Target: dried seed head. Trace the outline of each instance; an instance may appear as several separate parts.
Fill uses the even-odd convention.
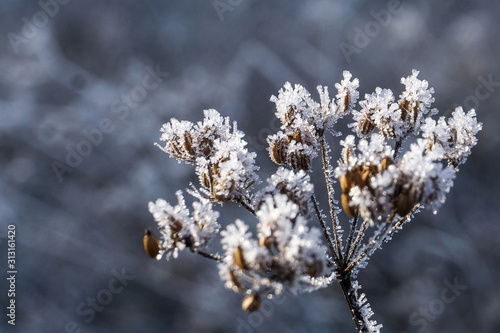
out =
[[[159,253],[159,242],[155,235],[152,233],[151,229],[147,229],[144,236],[143,241],[144,248],[148,256],[152,258],[156,258]]]
[[[248,267],[245,262],[243,255],[243,252],[240,246],[233,253],[233,261],[235,265],[241,269],[246,270]]]
[[[242,304],[242,308],[245,312],[250,313],[256,311],[260,308],[261,304],[261,298],[259,294],[257,294],[253,293],[253,294],[248,295],[243,299]]]

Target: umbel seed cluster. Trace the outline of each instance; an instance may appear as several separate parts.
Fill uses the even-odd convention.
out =
[[[287,82],[271,100],[276,106],[276,116],[281,122],[281,129],[267,138],[269,156],[279,167],[262,185],[257,175],[256,154],[248,150],[243,132],[214,109],[205,110],[203,120],[196,123],[172,119],[161,128],[160,149],[181,162],[194,164],[200,187],[192,186],[187,190],[193,197],[192,209],[188,209],[182,191],[176,192],[178,203],[174,206],[162,199],[149,203],[149,209],[158,225],[159,240],[149,228],[144,236],[144,246],[148,255],[158,259],[176,257],[184,248],[218,262],[219,273],[227,288],[244,294],[242,309],[250,313],[259,309],[262,297],[272,297],[286,290],[295,294],[312,291],[336,283],[340,284],[359,332],[379,332],[382,326],[371,319],[373,312],[356,279],[360,269],[365,267],[370,257],[422,208],[427,207],[435,211],[443,204],[461,164],[466,161],[477,141],[476,135],[482,129],[474,110],[466,112],[460,107],[456,108],[449,118],[433,118],[439,111],[432,107],[434,89],[418,77],[419,72],[414,70],[410,76],[401,79],[404,88],[397,99],[391,90],[379,88],[359,101],[359,81],[345,70],[340,83],[335,84],[337,94],[331,99],[327,86],[318,86],[319,103],[301,84],[293,86]],[[214,205],[221,205],[226,202],[237,203],[255,216],[255,221],[249,224],[239,219],[221,229]],[[321,159],[329,205],[329,222],[316,199],[316,190],[311,180],[313,161],[319,155]],[[338,120],[349,115],[353,118],[347,129],[352,132],[341,139],[339,148],[331,150],[327,141],[327,133],[341,137]],[[214,239],[220,239],[221,254],[208,250]],[[408,150],[402,151],[403,143],[412,138]],[[337,157],[336,167],[332,166],[332,153]],[[345,234],[343,224],[349,226]],[[343,214],[346,222],[339,221]]]

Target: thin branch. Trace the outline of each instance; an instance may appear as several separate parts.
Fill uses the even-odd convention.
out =
[[[387,221],[379,230],[376,235],[372,236],[371,240],[365,247],[363,251],[357,255],[355,259],[351,261],[344,271],[346,272],[352,269],[366,256],[370,257],[376,250],[378,248],[377,245],[387,241],[405,222],[409,216],[410,216],[419,209],[420,205],[418,204],[413,207],[413,209],[408,214],[401,218],[390,228],[393,219],[395,215],[394,211],[389,217]]]
[[[216,254],[209,253],[195,248],[190,248],[190,250],[194,253],[196,253],[206,258],[214,260],[218,262],[222,262],[222,259],[220,255]]]
[[[239,204],[249,211],[251,214],[256,215],[256,213],[255,209],[242,198],[238,198],[233,201]]]
[[[356,231],[357,224],[359,215],[357,213],[356,215],[351,223],[351,227],[350,232],[348,237],[344,255],[344,256],[346,259],[351,251],[351,246],[354,235]]]
[[[368,220],[363,220],[363,221],[359,229],[355,239],[347,257],[346,262],[348,262],[349,263],[352,258],[355,254],[360,245],[363,238],[364,238],[365,232],[371,222]]]
[[[317,216],[328,244],[328,246],[332,255],[332,257],[337,267],[340,266],[339,258],[337,257],[333,240],[329,231],[326,225],[322,215],[315,195],[313,194],[311,197],[315,210]]]
[[[331,219],[333,224],[333,233],[335,245],[336,254],[339,262],[343,262],[343,259],[341,243],[339,232],[341,229],[335,209],[335,201],[333,196],[334,192],[331,179],[331,172],[332,168],[329,162],[329,158],[327,150],[327,145],[323,137],[320,142],[322,157],[322,161],[328,195]]]
[[[402,146],[402,142],[404,141],[404,138],[400,138],[402,139],[397,140],[395,144],[394,151],[394,160],[396,159]]]
[[[398,220],[387,234],[386,238],[383,240],[385,241],[393,236],[394,233],[397,232],[408,219],[408,216],[410,216],[416,212],[420,207],[420,204],[418,204],[414,206],[410,213]]]
[[[388,218],[386,222],[381,226],[371,238],[367,245],[364,247],[362,252],[358,254],[354,260],[352,260],[346,268],[345,271],[349,271],[353,268],[365,257],[369,257],[373,254],[372,251],[376,247],[377,244],[381,244],[381,238],[385,237],[386,233],[390,226],[392,222],[393,214],[391,214]]]

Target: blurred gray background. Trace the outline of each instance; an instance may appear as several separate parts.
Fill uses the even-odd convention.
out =
[[[161,125],[172,117],[194,121],[202,119],[202,109],[213,108],[237,121],[258,157],[262,180],[277,169],[266,155],[265,137],[276,129],[273,105],[268,99],[287,81],[302,84],[314,94],[316,84],[329,85],[332,93],[345,68],[360,80],[361,97],[379,86],[401,93],[400,77],[410,75],[413,68],[436,89],[434,106],[447,116],[456,105],[475,108],[484,128],[468,162],[462,167],[447,201],[437,215],[425,210],[375,256],[359,278],[384,332],[500,332],[499,258],[499,160],[500,23],[500,7],[496,1],[289,1],[223,0],[209,1],[85,0],[33,1],[3,0],[0,5],[0,254],[1,332],[355,332],[355,327],[338,285],[298,297],[289,294],[265,304],[263,310],[249,316],[240,310],[241,296],[225,289],[214,263],[189,253],[181,253],[179,260],[155,261],[146,256],[141,245],[144,229],[155,226],[146,204],[160,197],[175,203],[175,191],[196,182],[193,167],[177,163],[152,145],[159,139]],[[17,318],[15,329],[6,323],[6,232],[11,223],[17,227]],[[223,227],[239,217],[254,225],[254,218],[231,203],[221,209]],[[144,82],[155,68],[162,73],[155,88],[144,90]],[[313,176],[320,195],[324,193],[320,169]],[[128,279],[117,293],[120,283],[113,276],[124,273]],[[107,303],[91,310],[92,297]],[[449,284],[463,286],[451,294]],[[94,144],[86,137],[93,134]]]

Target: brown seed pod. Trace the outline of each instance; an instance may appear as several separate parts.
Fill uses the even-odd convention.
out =
[[[169,225],[172,232],[173,233],[177,233],[181,231],[183,227],[183,226],[182,222],[175,219],[171,219]]]
[[[341,200],[343,209],[348,216],[351,217],[355,217],[356,215],[355,209],[349,205],[350,201],[350,197],[348,194],[344,193],[341,196]]]
[[[361,173],[361,187],[364,187],[369,185],[369,181],[372,174],[371,173],[369,168],[365,168]]]
[[[241,269],[242,269],[246,270],[248,267],[244,261],[243,252],[239,246],[235,252],[233,252],[233,261],[235,265]]]
[[[343,193],[347,193],[350,191],[351,185],[352,185],[348,176],[349,175],[344,175],[339,178],[341,179],[339,179],[342,192]]]
[[[403,121],[405,121],[408,113],[409,113],[409,101],[405,99],[402,100],[398,102],[400,103],[398,104],[401,111],[401,117]]]
[[[352,148],[346,148],[342,150],[343,154],[343,162],[348,165],[350,156],[354,154],[354,152]]]
[[[307,156],[304,152],[300,152],[298,156],[298,164],[297,162],[298,169],[307,170],[309,170],[311,167],[311,160],[309,156]]]
[[[272,240],[270,238],[263,235],[262,234],[259,238],[259,246],[268,248],[269,249],[270,249],[272,244]]]
[[[186,150],[189,155],[194,157],[195,153],[195,151],[192,145],[192,137],[190,133],[189,132],[185,132],[184,135],[184,149]]]
[[[286,145],[287,145],[286,141],[278,140],[280,141],[276,141],[272,144],[271,155],[272,161],[279,165],[283,164],[286,160],[286,150],[287,152]]]
[[[151,229],[147,229],[144,236],[143,241],[144,248],[147,255],[151,257],[152,258],[156,258],[159,252],[159,242],[155,235],[152,233]]]
[[[358,130],[361,134],[366,136],[374,130],[375,126],[371,120],[368,118],[371,117],[367,114],[364,114],[362,118],[358,121]]]
[[[250,313],[256,311],[260,308],[261,304],[261,298],[259,294],[254,294],[256,293],[245,296],[242,302],[242,308],[245,312]]]
[[[178,157],[179,158],[183,158],[183,154],[176,141],[172,141],[171,143],[170,141],[170,145],[174,151],[174,156]]]
[[[349,111],[350,106],[351,102],[351,98],[350,94],[348,90],[345,90],[345,95],[343,99],[339,104],[338,111],[337,111],[339,115],[342,115]]]
[[[397,206],[396,208],[399,215],[403,217],[410,213],[415,204],[414,200],[411,197],[408,193],[403,193],[398,194],[397,201]]]
[[[207,158],[211,156],[212,152],[213,141],[202,135],[202,138],[197,145],[198,151],[202,151],[200,152]]]
[[[209,174],[208,176],[207,172],[203,172],[201,175],[201,185],[208,189],[212,188],[211,187],[211,184]]]
[[[311,167],[311,161],[310,157],[305,154],[304,151],[300,151],[296,152],[293,152],[289,157],[289,166],[293,169],[298,170],[296,169],[303,170],[309,170]]]
[[[285,114],[284,121],[283,125],[288,128],[288,126],[289,128],[295,119],[296,110],[295,106],[291,105],[289,106],[288,107],[287,111]]]

